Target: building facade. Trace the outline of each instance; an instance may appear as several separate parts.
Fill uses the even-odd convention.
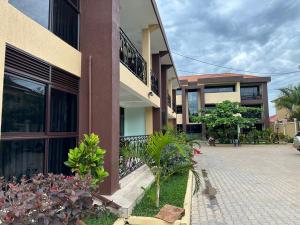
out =
[[[30,175],[38,172],[71,173],[64,165],[69,149],[75,147],[84,134],[93,132],[101,136],[101,146],[106,149],[105,167],[110,175],[102,185],[102,192],[109,194],[115,192],[119,187],[120,172],[119,159],[120,139],[131,137],[143,137],[170,125],[176,126],[175,99],[175,91],[179,86],[176,71],[155,1],[151,0],[106,0],[102,1],[96,0],[83,1],[77,0],[0,0],[0,15],[2,19],[0,25],[0,175],[9,178],[23,174]]]
[[[227,73],[228,74],[208,74],[188,76],[184,76],[180,77],[181,88],[177,90],[176,94],[177,114],[177,123],[178,129],[182,130],[188,133],[198,135],[199,137],[206,138],[205,125],[203,124],[194,123],[191,121],[191,117],[198,114],[200,109],[213,109],[217,104],[227,100],[240,103],[242,106],[257,107],[262,108],[262,113],[258,115],[248,115],[251,116],[255,116],[259,118],[259,122],[255,125],[259,130],[264,129],[269,126],[268,90],[267,86],[271,79],[270,77],[261,77],[250,75],[231,74]]]

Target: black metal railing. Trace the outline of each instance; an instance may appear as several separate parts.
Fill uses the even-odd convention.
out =
[[[121,28],[120,31],[120,40],[121,44],[120,49],[120,61],[138,78],[144,83],[147,85],[147,64],[145,60],[144,59],[127,36]]]
[[[168,95],[168,105],[171,109],[172,108],[171,103],[171,97],[172,96]]]
[[[159,96],[159,81],[155,74],[152,72],[151,77],[151,89],[155,94]]]
[[[120,137],[120,148],[119,169],[119,177],[120,179],[126,176],[134,171],[143,165],[143,164],[139,159],[134,157],[128,158],[124,156],[124,150],[127,146],[128,147],[135,150],[135,151],[139,151],[145,147],[147,141],[148,135],[143,135],[139,136],[126,136]]]

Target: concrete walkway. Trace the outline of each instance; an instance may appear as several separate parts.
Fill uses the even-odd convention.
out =
[[[225,224],[246,225],[254,224],[269,225],[300,225],[300,153],[298,152],[289,145],[266,145],[264,146],[243,146],[238,148],[230,147],[202,147],[203,155],[197,156],[198,168],[199,172],[204,175],[202,178],[202,189],[198,194],[193,197],[192,222],[193,225],[221,225]]]

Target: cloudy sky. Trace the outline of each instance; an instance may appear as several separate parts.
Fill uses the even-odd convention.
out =
[[[297,71],[300,64],[300,0],[189,0],[156,0],[168,38],[171,50],[176,53],[178,53],[215,64],[251,71],[255,71],[263,73],[279,73],[284,72]],[[219,68],[194,61],[173,54],[179,75],[189,74],[182,71],[188,71],[194,73],[221,73],[225,72],[242,73],[242,72]],[[272,81],[269,86],[269,100],[275,99],[278,94],[278,88],[300,83],[300,73],[288,75],[272,75]],[[273,105],[270,102],[270,115],[275,113]]]

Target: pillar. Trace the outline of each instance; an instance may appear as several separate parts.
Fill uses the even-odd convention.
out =
[[[262,84],[263,91],[262,95],[263,101],[263,110],[264,118],[263,118],[264,120],[265,128],[268,128],[270,124],[269,119],[269,115],[268,98],[268,91],[267,82]]]
[[[159,87],[159,95],[161,95],[161,61],[160,54],[153,54],[152,57],[152,71],[154,72],[158,79]],[[154,108],[153,106],[153,131],[156,132],[160,131],[162,127],[162,117],[161,108]]]
[[[110,174],[101,185],[100,190],[103,194],[113,194],[119,187],[119,123],[120,118],[119,97],[120,70],[119,65],[119,49],[120,41],[119,37],[120,13],[120,4],[119,0],[103,1],[95,0],[81,1],[80,50],[82,54],[82,76],[80,82],[80,118],[79,127],[80,137],[89,132],[89,130],[97,134],[101,137],[101,141],[100,145],[107,151],[105,157],[105,168]]]
[[[187,89],[184,87],[182,87],[182,124],[183,132],[186,132],[187,130],[187,113],[188,115],[187,110],[188,110],[187,107]]]

